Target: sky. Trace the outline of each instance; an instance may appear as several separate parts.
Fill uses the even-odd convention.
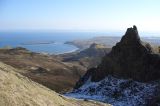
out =
[[[60,30],[83,31],[107,31],[124,30],[129,27],[136,25],[141,31],[152,32],[160,32],[160,0],[0,0],[0,31],[25,30]]]

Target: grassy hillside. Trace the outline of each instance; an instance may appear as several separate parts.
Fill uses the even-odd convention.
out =
[[[23,76],[17,73],[18,70],[11,67],[0,62],[0,106],[105,106],[104,104],[98,103],[93,102],[89,101],[76,100],[67,98],[62,96],[63,95],[58,94],[39,84],[34,82]]]
[[[57,91],[58,92],[62,92],[70,90],[74,86],[76,82],[79,78],[84,72],[81,70],[76,70],[75,72],[73,65],[68,65],[60,61],[55,56],[51,56],[38,53],[31,52],[23,48],[15,48],[13,49],[0,49],[0,61],[1,61],[16,68],[20,70],[19,73],[23,74],[23,75],[28,77],[33,80],[42,84],[48,87],[53,90]]]

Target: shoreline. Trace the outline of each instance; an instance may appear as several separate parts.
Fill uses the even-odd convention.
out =
[[[22,43],[18,45],[13,47],[11,45],[11,49],[14,49],[20,47],[24,48],[32,52],[37,53],[43,54],[54,55],[58,55],[63,54],[70,53],[82,50],[82,49],[73,44],[68,44],[64,42],[63,44],[69,46],[74,46],[74,48],[69,49],[71,50],[65,50],[64,48],[64,52],[62,49],[62,53],[60,49],[60,51],[54,51],[54,50],[50,52],[51,51],[44,51],[46,50],[42,51],[44,50],[40,51],[36,51],[36,47],[35,50],[30,49],[30,47],[28,48],[27,46],[41,45],[56,44],[56,42],[52,42],[54,41],[50,42],[35,42],[31,43],[33,42],[29,43]],[[4,48],[2,47],[0,47],[0,48]]]
[[[81,50],[78,48],[76,49],[74,49],[67,52],[59,53],[55,55],[68,54],[66,53],[71,53]]]
[[[74,46],[80,50],[83,50],[84,48],[84,47],[74,43],[73,41],[68,41],[63,43],[65,44]]]

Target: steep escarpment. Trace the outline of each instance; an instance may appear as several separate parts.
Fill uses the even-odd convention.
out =
[[[160,61],[160,57],[159,55],[154,53],[150,45],[150,44],[142,42],[139,36],[136,26],[133,26],[133,28],[128,28],[125,34],[122,38],[112,49],[110,53],[106,54],[106,55],[103,59],[100,65],[96,68],[89,69],[86,73],[77,83],[74,90],[73,91],[66,94],[68,96],[74,97],[76,98],[91,99],[105,102],[110,103],[115,106],[158,106],[160,103],[160,95]]]

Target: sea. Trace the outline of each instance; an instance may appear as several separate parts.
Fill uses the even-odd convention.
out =
[[[78,50],[78,48],[77,47],[73,45],[65,44],[66,41],[81,40],[89,39],[94,37],[97,36],[97,33],[83,32],[0,32],[0,48],[7,47],[13,47],[11,48],[19,47],[23,47],[33,52],[43,53],[54,54],[61,54],[69,52],[72,52]],[[53,43],[49,43],[50,42],[55,42]],[[48,43],[44,43],[44,42],[48,42]],[[40,43],[35,43],[38,42]]]
[[[66,53],[73,52],[80,49],[73,45],[66,44],[64,43],[68,41],[79,40],[85,40],[90,39],[94,37],[101,36],[116,36],[123,35],[123,32],[113,32],[109,33],[99,32],[63,32],[31,32],[33,31],[25,32],[20,31],[18,32],[0,32],[0,48],[7,47],[15,48],[16,47],[22,47],[27,49],[33,52],[43,53],[52,54],[61,54]],[[142,33],[139,35],[146,36],[145,41],[156,44],[160,45],[160,39],[159,35],[151,33],[151,34],[146,33]],[[158,36],[159,37],[154,37],[154,36]]]

